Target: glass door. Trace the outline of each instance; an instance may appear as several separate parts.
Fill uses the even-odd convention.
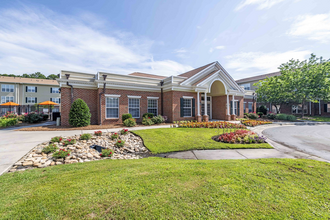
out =
[[[211,96],[207,96],[207,114],[209,117],[209,119],[212,119],[211,104],[212,104],[211,99],[212,101]],[[201,112],[202,116],[205,115],[205,100],[204,95],[201,95]]]

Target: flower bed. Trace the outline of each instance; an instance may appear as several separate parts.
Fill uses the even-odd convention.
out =
[[[272,124],[272,122],[268,121],[251,120],[244,120],[246,121],[241,121],[241,123],[247,126],[253,127],[255,126],[268,124]]]
[[[222,121],[208,122],[196,122],[184,121],[182,122],[177,122],[178,127],[191,128],[208,128],[233,129],[246,129],[246,126],[241,124],[231,123]]]
[[[266,143],[265,139],[264,137],[260,137],[255,133],[251,131],[247,130],[237,130],[237,131],[229,133],[227,133],[217,136],[213,137],[212,139],[219,142],[229,143],[236,144],[243,144],[262,143]]]

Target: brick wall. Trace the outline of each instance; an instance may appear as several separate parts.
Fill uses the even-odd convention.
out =
[[[227,111],[227,106],[226,108],[227,100],[227,96],[225,95],[223,96],[212,96],[212,118],[215,119],[219,119],[224,120],[226,119]]]

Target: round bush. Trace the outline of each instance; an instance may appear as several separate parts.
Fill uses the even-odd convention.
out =
[[[152,113],[144,113],[143,116],[143,118],[147,117],[148,118],[153,118],[154,116],[154,114]]]
[[[277,114],[276,117],[276,119],[281,120],[287,120],[287,116],[289,115],[283,114]]]
[[[123,123],[126,119],[131,118],[132,118],[132,115],[128,113],[127,114],[123,114],[122,117],[122,118]]]
[[[123,122],[124,126],[131,127],[135,126],[136,124],[136,120],[133,118],[129,118],[127,119]]]
[[[292,115],[288,115],[287,118],[287,120],[292,121],[296,121],[296,116]]]
[[[70,110],[69,117],[69,124],[74,127],[82,127],[90,125],[90,121],[91,115],[90,110],[86,102],[81,99],[76,99],[73,103]]]
[[[142,124],[145,125],[150,125],[154,124],[154,121],[151,119],[147,117],[144,117],[142,121]]]
[[[259,116],[257,114],[253,113],[249,113],[248,116],[250,119],[257,119]]]
[[[160,124],[164,122],[165,121],[163,117],[160,115],[156,116],[152,118],[153,123],[158,124]]]

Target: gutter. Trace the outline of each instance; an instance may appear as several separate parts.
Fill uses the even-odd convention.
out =
[[[163,86],[164,82],[163,79],[160,83],[161,89],[161,115],[163,116],[164,115],[163,108],[164,104],[163,103]]]
[[[104,90],[100,93],[99,94],[99,110],[100,108],[99,113],[100,121],[99,125],[102,125],[102,110],[101,106],[102,108],[101,98],[104,93],[105,95],[106,86],[106,82],[104,82],[103,89]],[[103,76],[103,80],[106,81],[107,75],[101,75]]]
[[[66,85],[67,83],[67,86],[70,86],[71,88],[71,106],[73,102],[73,85],[69,84],[69,82],[67,81]],[[65,74],[67,80],[68,80],[69,80],[70,74]]]

